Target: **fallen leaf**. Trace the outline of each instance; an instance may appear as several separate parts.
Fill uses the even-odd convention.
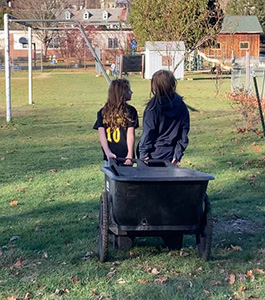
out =
[[[7,297],[7,300],[17,300],[17,298],[11,297]]]
[[[17,190],[19,192],[24,192],[25,190],[26,189],[22,187],[18,187]]]
[[[110,271],[106,276],[106,278],[110,278],[114,276],[116,272],[116,270],[112,270],[114,271]]]
[[[65,293],[70,293],[70,290],[66,288],[64,290]]]
[[[189,253],[182,251],[180,251],[180,256],[183,257],[189,256]]]
[[[265,274],[265,273],[264,269],[253,269],[253,272],[261,274]]]
[[[265,248],[261,249],[259,251],[260,254],[265,254]]]
[[[246,275],[244,274],[238,274],[239,280],[243,282],[246,281]]]
[[[258,153],[262,152],[262,148],[260,147],[255,147],[254,150],[255,153]]]
[[[160,273],[156,268],[153,268],[151,272],[152,274],[156,275]]]
[[[57,172],[57,169],[53,169],[55,168],[51,169],[50,168],[49,172],[53,173]]]
[[[242,251],[243,249],[239,246],[235,246],[231,245],[231,248],[236,251]]]
[[[131,256],[129,257],[135,257],[136,255],[136,254],[134,251],[130,251],[129,255]]]
[[[3,158],[2,156],[0,160],[2,161],[6,160],[5,159],[4,155]]]
[[[10,238],[10,242],[12,242],[19,239],[21,237],[17,236],[13,236]]]
[[[246,290],[246,286],[240,286],[239,290],[240,288],[240,291],[244,292]]]
[[[230,285],[233,285],[235,282],[235,278],[236,280],[235,274],[232,273],[228,275],[228,280]]]
[[[18,205],[18,201],[17,200],[13,200],[10,202],[10,206],[14,206]]]
[[[165,277],[161,277],[154,280],[155,282],[163,284],[161,283],[163,283],[167,281],[168,279],[168,277],[164,276]]]
[[[98,295],[98,293],[96,289],[97,288],[95,288],[91,290],[92,295]]]
[[[221,282],[219,281],[214,281],[212,284],[212,286],[220,286],[221,284]]]
[[[120,284],[125,284],[127,282],[121,278],[117,280],[117,283]]]
[[[149,282],[149,280],[145,279],[138,279],[138,282],[142,284],[145,284]]]
[[[31,182],[33,181],[33,178],[29,178],[28,181]]]
[[[72,276],[71,279],[74,284],[78,283],[78,281],[77,276]]]
[[[24,299],[26,299],[26,300],[30,299],[30,293],[28,291],[25,295]]]
[[[85,261],[91,259],[93,256],[93,252],[88,251],[84,256],[84,257],[81,259]]]
[[[249,174],[249,178],[256,178],[256,175],[252,174]]]
[[[250,271],[247,271],[246,276],[247,278],[251,278],[253,281],[255,278],[255,277],[252,270],[248,270]]]
[[[210,295],[212,293],[209,291],[204,289],[203,291],[205,295]]]
[[[35,232],[41,232],[42,230],[42,228],[38,226],[35,228]]]
[[[18,258],[17,259],[14,265],[17,267],[23,266],[22,265],[22,256],[21,256]]]

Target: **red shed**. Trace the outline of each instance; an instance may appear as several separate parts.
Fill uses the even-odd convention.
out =
[[[205,49],[204,52],[206,56],[211,57],[222,59],[230,59],[232,56],[232,51],[234,51],[235,57],[244,57],[248,51],[251,57],[259,57],[260,49],[260,36],[263,31],[258,19],[256,16],[226,16],[224,19],[221,31],[214,46],[210,48]]]

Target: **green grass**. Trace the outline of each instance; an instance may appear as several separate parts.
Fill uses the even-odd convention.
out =
[[[4,107],[5,103],[3,74],[0,75],[0,201],[0,299],[14,298],[22,299],[30,292],[30,299],[43,300],[118,299],[122,300],[199,299],[223,300],[228,299],[265,299],[264,275],[260,270],[265,269],[265,247],[264,226],[265,154],[264,139],[260,139],[254,134],[235,134],[235,128],[243,120],[224,97],[230,88],[230,80],[224,80],[216,97],[215,80],[178,81],[178,91],[195,111],[191,111],[191,121],[190,142],[182,162],[182,166],[210,173],[216,177],[209,184],[208,189],[215,224],[214,229],[211,261],[205,262],[200,260],[194,247],[194,239],[187,236],[184,240],[184,252],[190,254],[184,257],[177,251],[168,252],[159,239],[139,240],[133,256],[128,252],[110,250],[111,260],[101,265],[97,258],[98,216],[100,195],[104,188],[104,176],[100,170],[102,156],[96,131],[92,129],[98,111],[106,100],[108,86],[103,77],[97,78],[85,71],[34,73],[34,106],[27,105],[27,75],[23,72],[12,73],[12,94],[13,120],[11,124],[6,124]],[[131,104],[136,107],[141,118],[145,104],[150,94],[150,82],[135,75],[129,78],[134,92]],[[82,259],[87,252],[93,252],[93,258],[86,260]],[[232,272],[236,277],[235,283],[229,284],[229,276]],[[254,277],[244,277],[249,270],[253,270]],[[168,277],[164,283],[155,282],[162,277]],[[235,251],[231,245],[241,247],[243,251]],[[112,270],[116,271],[112,277],[106,276]],[[149,272],[156,267],[160,274]],[[9,241],[13,236],[20,236],[15,241]],[[11,206],[10,201],[18,201],[17,205]],[[15,262],[21,257],[22,265]],[[141,132],[141,127],[137,132],[137,140]],[[124,283],[118,284],[122,277]]]

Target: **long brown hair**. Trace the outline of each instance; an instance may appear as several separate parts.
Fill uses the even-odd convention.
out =
[[[158,102],[158,103],[162,104],[162,99],[166,99],[170,101],[170,100],[175,93],[176,91],[176,80],[174,75],[173,72],[166,70],[159,70],[153,74],[151,81],[151,91],[154,96],[148,103],[150,106],[151,102],[154,104]]]
[[[108,92],[108,97],[107,101],[102,110],[103,122],[109,127],[113,130],[118,127],[121,126],[125,128],[130,120],[127,106],[126,101],[126,95],[130,90],[130,82],[126,79],[116,79],[111,82]]]

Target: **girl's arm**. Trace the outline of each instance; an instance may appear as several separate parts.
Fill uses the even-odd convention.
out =
[[[128,152],[126,158],[131,158],[129,159],[133,158],[134,147],[135,137],[135,128],[133,127],[129,127],[127,130],[127,144]],[[125,164],[132,164],[131,161],[132,160],[127,160],[126,159]]]
[[[153,111],[147,110],[145,110],[143,118],[143,128],[142,135],[140,139],[139,145],[140,159],[144,159],[149,158],[150,153],[152,150],[154,146],[156,134],[156,119]]]
[[[109,158],[116,158],[116,155],[114,153],[113,154],[109,148],[106,136],[105,129],[104,127],[99,127],[98,129],[99,135],[99,139],[102,147],[108,159]]]

